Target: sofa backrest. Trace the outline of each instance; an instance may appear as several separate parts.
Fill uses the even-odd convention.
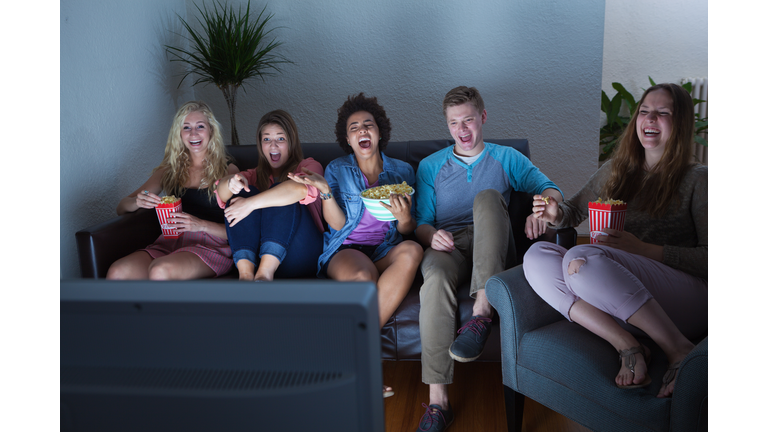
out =
[[[425,157],[454,144],[452,140],[425,140],[421,141],[389,142],[384,152],[387,156],[407,162],[417,171],[419,162]],[[533,242],[524,235],[525,220],[532,210],[532,195],[522,192],[513,191],[510,196],[509,213],[512,231],[514,236],[517,256],[517,264],[521,263],[523,255]],[[305,157],[311,157],[322,164],[324,168],[333,160],[346,155],[337,142],[331,143],[302,143],[302,149]],[[246,170],[258,165],[258,151],[256,145],[241,145],[239,146],[226,146],[228,152],[239,169]],[[530,153],[527,139],[486,139],[487,142],[515,148],[530,159]]]
[[[423,141],[389,142],[384,152],[387,156],[407,162],[417,171],[419,162],[425,157],[446,147],[453,145],[453,140],[425,140]],[[302,149],[305,157],[311,157],[326,167],[332,160],[347,155],[337,143],[302,143]],[[241,170],[247,170],[258,165],[258,151],[255,145],[241,145],[239,146],[226,146],[227,151]],[[512,147],[519,151],[530,159],[530,153],[527,139],[512,139],[494,140],[490,139],[486,142]]]

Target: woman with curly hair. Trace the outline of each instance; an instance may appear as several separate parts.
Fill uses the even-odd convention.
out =
[[[390,205],[380,203],[391,211],[396,220],[389,222],[376,220],[366,209],[360,196],[363,190],[376,186],[406,182],[412,186],[415,181],[415,173],[410,165],[402,161],[390,158],[382,153],[389,140],[391,128],[390,121],[375,97],[368,98],[362,93],[348,99],[338,111],[336,134],[337,142],[348,155],[334,160],[326,168],[325,177],[310,174],[298,180],[314,185],[320,192],[324,217],[330,229],[324,235],[324,248],[318,262],[318,275],[341,281],[372,281],[377,282],[380,328],[386,324],[409,290],[422,258],[423,248],[412,240],[403,241],[403,235],[412,233],[416,227],[415,206],[410,195],[390,195]],[[384,396],[393,394],[390,388],[385,388]]]
[[[136,211],[140,208],[153,209],[161,202],[160,193],[181,197],[183,212],[171,214],[175,228],[181,235],[176,239],[166,239],[162,235],[151,245],[116,261],[108,270],[107,279],[134,279],[177,280],[202,278],[224,275],[232,269],[231,251],[228,244],[223,212],[216,203],[213,187],[217,179],[239,171],[233,164],[229,164],[221,134],[221,127],[208,106],[202,101],[192,101],[184,104],[175,115],[168,138],[162,162],[142,186],[119,202],[117,209],[118,215]]]
[[[322,211],[317,189],[313,186],[289,180],[299,178],[309,173],[322,176],[323,170],[320,163],[311,158],[304,158],[296,125],[290,114],[282,110],[276,110],[266,114],[260,119],[257,129],[259,159],[257,167],[218,180],[217,196],[220,207],[226,207],[225,213],[228,234],[240,280],[259,281],[280,278],[298,278],[315,277],[317,258],[322,251],[323,234]]]
[[[645,91],[621,139],[615,155],[597,171],[575,196],[559,204],[553,201],[545,202],[540,195],[534,196],[534,215],[558,227],[577,226],[588,217],[588,203],[598,199],[619,199],[628,203],[624,231],[605,228],[594,244],[577,246],[569,250],[550,243],[538,242],[524,256],[523,266],[526,278],[538,295],[568,319],[581,325],[606,340],[618,351],[621,362],[615,382],[618,387],[628,389],[648,386],[651,382],[647,367],[651,350],[637,341],[638,329],[651,338],[665,353],[669,366],[660,386],[658,397],[668,397],[673,393],[679,364],[694,347],[692,341],[707,333],[708,168],[693,162],[694,113],[692,99],[683,88],[675,84],[658,84]]]

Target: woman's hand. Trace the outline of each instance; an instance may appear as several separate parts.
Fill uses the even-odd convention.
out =
[[[227,183],[228,188],[233,195],[237,195],[241,191],[244,189],[246,192],[250,192],[248,184],[244,177],[239,174],[236,174],[230,178]]]
[[[555,225],[558,223],[559,209],[558,202],[553,197],[549,196],[535,195],[533,203],[533,217]]]
[[[643,242],[631,233],[625,231],[621,231],[609,228],[603,228],[602,231],[608,235],[598,235],[596,238],[598,244],[608,246],[631,253],[647,257],[661,262],[663,257],[663,247]]]
[[[412,218],[410,210],[412,205],[412,197],[408,194],[391,194],[389,199],[390,206],[383,202],[378,203],[388,209],[398,221],[402,224],[409,222]]]
[[[225,217],[228,222],[230,227],[235,226],[240,221],[247,217],[254,209],[250,204],[251,200],[249,198],[235,197],[230,200],[229,204],[225,210]]]
[[[151,192],[144,190],[136,195],[136,205],[140,208],[152,209],[161,203],[161,198],[157,195]]]
[[[330,193],[330,188],[325,178],[322,176],[304,167],[302,169],[303,173],[288,173],[288,178],[293,181],[299,183],[315,187],[321,193],[325,194]]]
[[[188,232],[207,231],[209,222],[198,218],[190,214],[182,212],[169,213],[169,218],[173,221],[172,223],[177,232],[181,233]]]

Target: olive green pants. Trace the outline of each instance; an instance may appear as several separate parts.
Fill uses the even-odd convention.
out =
[[[476,195],[473,205],[473,224],[452,233],[455,249],[450,253],[437,251],[427,247],[421,266],[424,282],[420,290],[420,304],[419,323],[422,353],[422,381],[427,384],[448,384],[452,383],[454,363],[448,352],[456,334],[457,288],[471,279],[470,295],[475,298],[477,291],[485,288],[485,284],[490,277],[506,269],[506,264],[515,262],[515,250],[506,203],[497,190],[484,190]]]

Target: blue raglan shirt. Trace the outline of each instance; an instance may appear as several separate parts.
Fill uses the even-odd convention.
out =
[[[482,190],[494,189],[500,192],[508,205],[511,191],[521,191],[533,194],[539,194],[549,188],[560,189],[550,180],[525,156],[514,148],[488,143],[484,143],[485,148],[478,159],[468,166],[453,155],[454,145],[436,152],[420,161],[417,173],[416,197],[417,225],[428,224],[438,229],[454,232],[473,223],[472,209],[475,196]]]

